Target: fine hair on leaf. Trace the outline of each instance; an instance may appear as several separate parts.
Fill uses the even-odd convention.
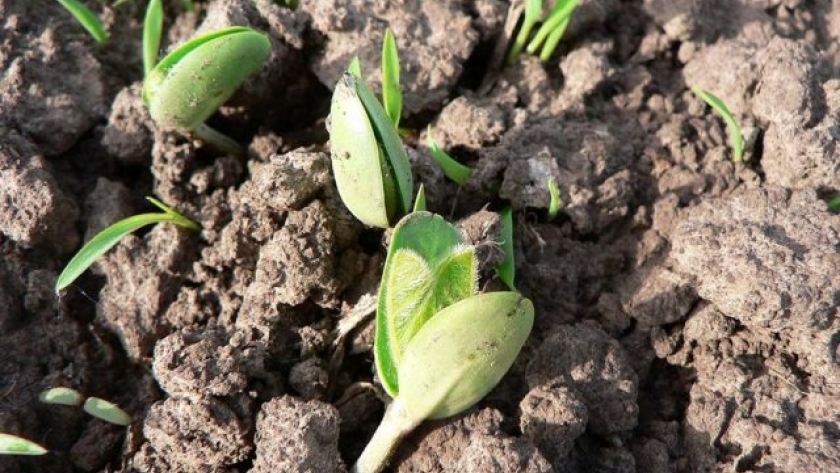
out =
[[[471,175],[472,170],[468,167],[460,163],[442,149],[437,143],[432,135],[431,126],[427,127],[427,143],[432,157],[441,168],[446,176],[451,180],[460,185],[465,184]]]
[[[179,214],[158,200],[151,197],[146,197],[150,202],[162,210],[162,213],[151,213],[132,216],[122,220],[106,228],[95,236],[79,250],[67,265],[57,279],[55,290],[57,294],[63,289],[74,282],[83,272],[93,264],[96,259],[114,246],[125,236],[146,225],[163,222],[169,222],[181,227],[191,230],[197,231],[201,228],[194,222]]]
[[[691,88],[692,92],[702,99],[705,102],[716,112],[722,117],[727,126],[730,136],[730,143],[732,148],[733,160],[737,163],[743,162],[744,143],[743,136],[740,126],[732,113],[725,103],[718,97],[711,92],[695,86]]]
[[[101,46],[108,42],[108,35],[103,23],[97,15],[84,4],[77,0],[57,0],[65,9],[73,15],[76,19]]]

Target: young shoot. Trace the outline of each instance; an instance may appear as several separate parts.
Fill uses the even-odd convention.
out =
[[[502,228],[501,229],[501,244],[504,254],[504,259],[496,269],[497,274],[502,281],[513,291],[515,291],[514,280],[515,282],[515,267],[513,237],[513,213],[511,207],[507,207],[500,212]]]
[[[48,404],[53,404],[71,406],[78,406],[82,404],[83,400],[83,396],[77,391],[71,388],[59,387],[46,390],[39,395],[39,401]]]
[[[698,96],[723,118],[729,132],[734,162],[739,163],[743,162],[744,141],[741,129],[737,121],[732,113],[723,101],[717,96],[710,92],[695,86],[691,88],[692,92]]]
[[[89,397],[85,402],[83,407],[84,411],[93,416],[102,420],[116,425],[127,426],[131,424],[132,420],[128,414],[116,405],[108,401],[95,397]]]
[[[158,200],[151,197],[146,197],[150,202],[162,210],[162,213],[149,213],[132,216],[118,222],[101,231],[79,250],[67,265],[57,279],[55,290],[57,294],[63,289],[74,282],[85,270],[91,266],[96,259],[114,246],[125,236],[144,226],[162,222],[170,222],[180,227],[195,231],[200,231],[199,225],[176,212]]]
[[[148,4],[144,21],[143,38],[143,56],[144,74],[148,75],[157,62],[161,39],[163,24],[163,9],[162,0],[150,0]]]
[[[557,182],[553,177],[549,177],[547,181],[547,185],[550,196],[550,200],[547,215],[549,221],[553,220],[557,215],[562,205],[562,202],[559,189]]]
[[[382,97],[383,105],[387,115],[391,120],[395,128],[399,129],[399,124],[401,117],[403,101],[400,86],[400,74],[398,52],[394,35],[389,27],[385,33],[382,50]]]
[[[415,200],[414,206],[413,208],[413,212],[425,211],[427,207],[426,203],[425,190],[424,185],[420,184]]]
[[[106,44],[108,40],[108,34],[102,22],[96,14],[85,5],[78,0],[57,0],[84,28],[100,45]]]
[[[541,15],[543,4],[541,0],[526,0],[522,24],[507,56],[507,63],[511,65],[524,47],[531,54],[539,54],[540,59],[544,62],[548,61],[553,54],[563,35],[580,0],[557,0],[550,13],[533,37],[529,39],[531,31]]]
[[[242,154],[242,147],[230,138],[207,126],[205,122],[248,78],[260,70],[270,55],[271,45],[267,35],[245,27],[230,27],[194,38],[167,55],[148,73],[144,82],[143,98],[152,118],[159,126],[186,131],[192,133],[219,151],[237,155]]]
[[[533,28],[539,20],[542,13],[542,0],[525,0],[524,12],[521,25],[506,58],[507,65],[512,65],[526,45],[531,35]]]
[[[0,455],[25,455],[29,456],[36,455],[43,455],[49,451],[40,445],[29,440],[13,435],[4,433],[0,433]]]
[[[516,292],[476,294],[478,279],[474,247],[466,244],[458,230],[439,216],[423,211],[409,214],[396,226],[387,258],[379,295],[374,349],[377,371],[385,389],[394,399],[368,445],[351,471],[355,473],[378,473],[385,465],[400,441],[425,419],[441,419],[458,414],[478,402],[498,383],[510,367],[527,339],[533,324],[533,305]]]
[[[447,178],[460,185],[464,185],[470,177],[472,170],[468,167],[460,163],[442,149],[434,139],[431,128],[431,125],[427,129],[427,143],[432,157],[439,166],[440,166]]]
[[[840,196],[837,196],[827,201],[827,204],[829,211],[833,212],[840,213]]]

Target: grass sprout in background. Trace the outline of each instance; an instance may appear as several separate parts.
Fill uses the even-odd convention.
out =
[[[98,16],[84,4],[77,0],[57,0],[88,32],[100,45],[106,44],[108,40],[108,34],[102,22]]]
[[[164,222],[169,222],[181,227],[191,230],[197,231],[201,228],[194,222],[179,214],[158,200],[151,197],[146,197],[149,201],[163,211],[162,213],[150,213],[131,216],[108,227],[99,233],[80,249],[67,265],[57,279],[55,290],[57,294],[63,289],[74,282],[80,275],[92,265],[95,260],[114,246],[124,237],[142,227],[147,225]]]
[[[162,0],[150,0],[146,12],[144,21],[143,38],[143,55],[144,75],[148,75],[157,62],[161,39],[163,24],[163,9]]]
[[[562,205],[562,202],[559,189],[557,182],[553,177],[549,177],[547,181],[547,185],[550,196],[550,200],[547,215],[549,221],[553,220],[557,215]]]
[[[426,203],[425,190],[424,186],[421,182],[417,194],[415,198],[415,204],[414,202],[413,212],[425,211],[427,207]]]
[[[501,243],[504,254],[504,258],[497,268],[497,273],[500,278],[512,291],[515,291],[515,262],[513,238],[514,238],[513,225],[513,212],[511,207],[507,207],[500,212],[502,228],[501,226]]]
[[[733,160],[737,163],[743,162],[744,144],[743,134],[739,125],[733,114],[722,100],[712,93],[698,87],[692,87],[691,90],[721,116],[726,124],[729,132],[733,156]]]
[[[432,157],[438,164],[449,179],[460,185],[464,185],[470,177],[472,170],[468,167],[460,163],[442,149],[434,139],[431,128],[431,125],[427,129],[427,143]]]
[[[64,387],[57,387],[46,390],[39,395],[39,401],[48,404],[53,404],[71,406],[78,406],[82,404],[83,400],[83,396],[77,391],[73,389]]]
[[[563,35],[580,0],[558,0],[545,20],[531,39],[531,32],[542,14],[543,4],[542,0],[526,0],[522,23],[505,60],[509,65],[514,62],[524,48],[531,54],[538,54],[543,62],[548,61],[553,54]]]
[[[85,402],[83,407],[84,411],[93,416],[102,420],[116,425],[127,426],[131,424],[132,420],[128,414],[116,405],[108,401],[95,397],[89,397]]]
[[[48,452],[48,450],[34,442],[14,435],[4,433],[0,433],[0,455],[43,455]]]
[[[401,117],[403,102],[400,87],[400,73],[398,52],[394,35],[389,27],[385,33],[382,49],[382,63],[381,67],[382,77],[382,98],[383,106],[388,116],[391,120],[395,128],[399,128],[399,124]]]

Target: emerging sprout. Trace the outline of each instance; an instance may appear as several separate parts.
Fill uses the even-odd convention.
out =
[[[432,158],[436,161],[448,178],[460,185],[464,185],[470,177],[472,170],[468,167],[460,163],[442,149],[440,147],[434,139],[431,130],[431,125],[427,129],[427,144],[429,147]]]
[[[42,455],[48,452],[48,450],[41,446],[29,440],[9,434],[4,433],[0,433],[0,455]]]
[[[271,53],[271,43],[265,34],[243,27],[230,27],[192,39],[166,56],[148,74],[144,83],[143,98],[153,120],[160,126],[191,131],[210,144],[224,151],[239,154],[242,150],[233,140],[208,127],[204,122],[252,75],[261,69]]]
[[[87,413],[95,417],[110,423],[123,426],[128,426],[133,421],[127,413],[111,402],[95,397],[89,397],[85,402],[83,408]]]
[[[106,228],[95,236],[76,253],[57,279],[55,291],[58,293],[78,278],[96,259],[114,246],[126,235],[144,226],[161,222],[170,222],[181,227],[196,231],[200,230],[199,226],[194,222],[186,218],[156,199],[147,197],[149,201],[163,211],[162,213],[151,213],[132,216],[118,222]]]
[[[77,391],[71,388],[59,387],[46,390],[39,395],[39,400],[44,403],[49,404],[54,404],[72,406],[78,406],[82,404],[83,396]]]
[[[426,205],[425,189],[423,184],[421,183],[418,189],[413,210],[413,212],[418,212],[425,211],[427,206]]]
[[[148,75],[157,62],[162,32],[163,22],[163,9],[162,0],[151,0],[148,4],[144,21],[143,38],[143,56],[144,74]]]
[[[400,76],[398,52],[394,35],[390,28],[387,28],[385,34],[382,51],[382,99],[384,108],[386,113],[393,123],[395,128],[399,128],[403,103],[399,80]]]
[[[73,15],[76,19],[101,46],[108,42],[108,34],[102,22],[97,15],[81,2],[77,0],[57,0],[67,11]]]
[[[559,188],[556,180],[552,177],[549,177],[547,182],[547,186],[549,191],[550,196],[550,200],[547,215],[549,221],[553,220],[559,212],[562,205]]]
[[[541,0],[526,0],[526,5],[522,25],[507,56],[508,65],[513,62],[527,43],[527,51],[531,54],[538,54],[543,62],[548,61],[556,48],[570,21],[572,15],[581,0],[557,0],[554,7],[533,38],[529,40],[530,32],[537,21],[542,11],[543,5]]]
[[[737,164],[743,161],[744,142],[742,133],[740,127],[733,114],[722,100],[712,93],[698,87],[691,87],[692,92],[698,96],[716,111],[724,120],[729,131],[731,144],[733,155],[733,159]]]
[[[514,283],[515,279],[515,267],[513,237],[513,215],[511,207],[507,207],[500,212],[502,228],[501,229],[501,243],[504,254],[504,259],[499,265],[496,270],[499,277],[510,289],[515,291]]]
[[[338,190],[343,202],[354,216],[369,226],[387,228],[397,219],[410,211],[412,202],[413,182],[408,158],[393,123],[363,80],[353,73],[346,73],[335,87],[332,100],[329,123],[332,168]]]

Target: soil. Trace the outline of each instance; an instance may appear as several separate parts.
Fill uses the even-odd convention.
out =
[[[268,65],[209,121],[247,147],[246,157],[221,156],[178,133],[155,128],[141,102],[140,34],[145,3],[135,0],[116,7],[86,1],[106,22],[112,41],[102,48],[53,0],[0,0],[0,255],[0,430],[37,441],[51,450],[45,457],[0,457],[0,472],[238,473],[347,471],[378,424],[385,405],[372,368],[372,312],[388,234],[364,227],[343,207],[332,180],[326,123],[332,87],[352,56],[360,56],[365,76],[377,91],[381,41],[386,27],[393,28],[400,51],[408,151],[416,179],[425,185],[429,209],[458,222],[483,257],[482,288],[501,288],[494,275],[499,208],[514,205],[518,288],[536,305],[535,328],[516,363],[497,388],[475,407],[452,419],[425,423],[402,443],[388,472],[840,472],[840,215],[829,213],[824,200],[840,191],[840,2],[824,0],[582,0],[554,58],[545,63],[524,54],[511,66],[494,68],[493,53],[504,36],[509,4],[502,0],[303,0],[295,12],[267,0],[214,0],[186,13],[178,2],[167,2],[165,50],[200,32],[237,24],[269,32],[273,50]],[[83,241],[119,218],[148,210],[146,195],[155,196],[201,224],[199,234],[162,224],[125,238],[59,298],[52,291],[58,273]],[[41,405],[37,394],[58,385],[117,402],[135,419],[129,428],[114,427],[71,407]],[[746,162],[733,163],[723,122],[688,87],[711,89],[732,109],[746,132]],[[461,188],[445,178],[425,148],[427,126],[442,146],[475,171]],[[563,205],[556,219],[547,217],[549,177],[558,181]]]

